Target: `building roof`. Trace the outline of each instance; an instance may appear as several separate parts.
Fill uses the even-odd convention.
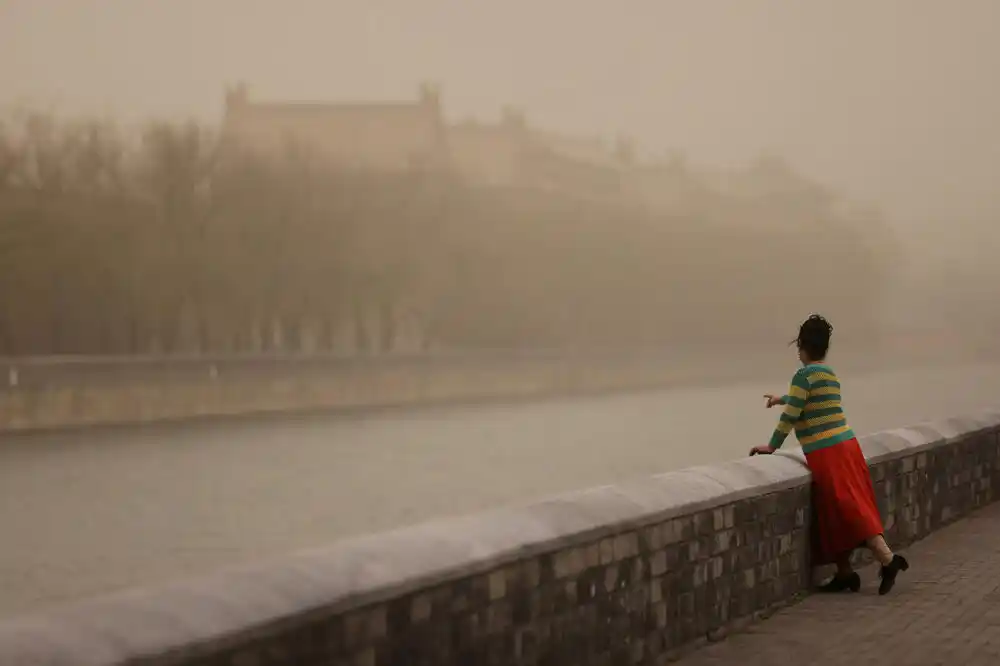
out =
[[[252,102],[243,87],[229,92],[226,98],[225,133],[247,149],[280,150],[290,142],[298,144],[342,166],[387,169],[407,169],[416,162],[432,161],[440,158],[442,150],[442,120],[436,92],[426,86],[414,101],[393,101],[373,103],[279,102]]]

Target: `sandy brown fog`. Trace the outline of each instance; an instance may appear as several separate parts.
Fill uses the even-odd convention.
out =
[[[759,395],[782,389],[796,360],[786,345],[800,319],[818,309],[835,324],[834,351],[851,425],[859,434],[989,408],[999,389],[996,300],[998,229],[1000,6],[995,0],[929,1],[599,0],[284,0],[0,0],[0,355],[307,352],[372,353],[473,350],[467,367],[486,349],[666,349],[679,372],[707,382],[642,393],[521,403],[222,422],[11,437],[0,443],[0,534],[15,534],[0,547],[0,616],[433,518],[745,455],[770,434],[776,414],[761,407]]]
[[[0,150],[0,206],[4,248],[0,353],[129,353],[141,351],[295,349],[371,350],[578,346],[767,347],[787,338],[798,318],[818,309],[834,319],[842,351],[956,342],[934,328],[962,329],[961,348],[986,346],[998,316],[988,297],[997,271],[988,260],[998,241],[993,187],[1000,164],[1000,93],[990,79],[1000,56],[1000,7],[987,0],[808,3],[764,1],[589,3],[568,2],[258,2],[173,0],[141,3],[7,0],[0,4],[0,88],[5,109]]]

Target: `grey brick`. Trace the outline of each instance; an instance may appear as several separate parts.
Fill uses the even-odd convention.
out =
[[[667,554],[665,550],[661,550],[650,555],[650,571],[652,576],[657,577],[663,575],[667,570]]]
[[[614,554],[615,560],[620,560],[637,556],[639,552],[638,535],[634,532],[617,535],[614,539]]]
[[[586,569],[586,552],[584,548],[576,547],[562,550],[556,553],[553,562],[553,566],[555,577],[560,580],[577,576],[580,573]]]

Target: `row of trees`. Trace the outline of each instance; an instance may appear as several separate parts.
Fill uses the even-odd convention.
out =
[[[669,209],[641,205],[638,197],[600,204],[568,195],[524,189],[483,188],[441,172],[370,173],[331,169],[309,154],[291,150],[280,159],[262,160],[226,145],[212,132],[194,124],[152,123],[134,136],[100,121],[62,122],[44,114],[22,114],[0,124],[0,354],[102,354],[197,351],[226,352],[315,349],[383,352],[407,346],[448,348],[658,345],[759,340],[788,335],[790,323],[819,308],[862,332],[871,328],[881,281],[878,246],[864,224],[839,217],[830,201],[818,201],[803,209],[802,197],[774,196],[738,201],[716,194],[671,216]],[[791,221],[798,226],[751,223],[747,220]]]

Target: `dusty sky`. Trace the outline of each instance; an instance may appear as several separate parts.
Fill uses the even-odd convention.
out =
[[[606,133],[626,130],[649,151],[683,150],[694,162],[735,166],[764,151],[784,155],[798,167],[860,199],[878,202],[903,226],[994,215],[1000,162],[1000,0],[411,0],[0,0],[0,103],[31,101],[75,111],[102,111],[126,118],[171,114],[218,118],[224,85],[245,78],[255,96],[296,99],[410,98],[423,78],[441,83],[450,115],[491,117],[506,103],[524,107],[532,120],[560,129]]]

